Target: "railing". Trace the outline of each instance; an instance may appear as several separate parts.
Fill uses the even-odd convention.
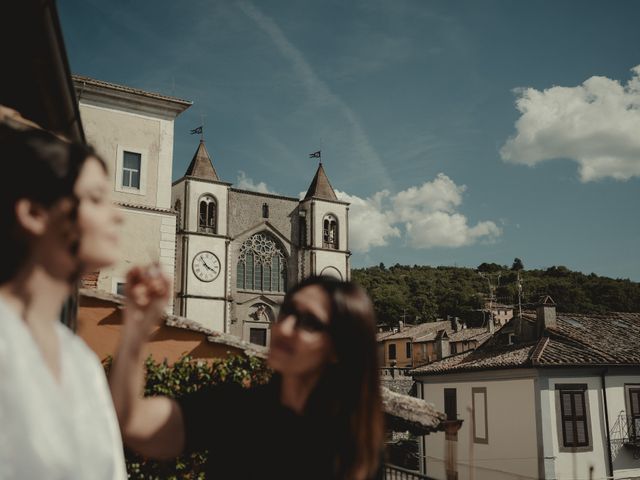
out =
[[[379,369],[382,376],[389,376],[393,378],[400,377],[411,377],[408,372],[412,369],[409,367],[383,367]]]
[[[622,445],[632,450],[634,459],[640,459],[640,416],[628,416],[621,412],[616,421],[612,430],[612,432],[616,432],[618,437],[621,441]]]
[[[393,465],[389,464],[384,464],[384,473],[383,480],[433,480],[432,478],[421,474],[417,471],[409,470]]]

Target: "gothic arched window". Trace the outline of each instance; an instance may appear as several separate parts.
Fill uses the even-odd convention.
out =
[[[215,199],[210,195],[201,196],[199,203],[199,218],[198,231],[201,232],[214,234],[217,233],[217,204]]]
[[[338,237],[338,223],[336,217],[330,214],[324,217],[323,222],[323,248],[337,249],[339,248]]]
[[[266,233],[258,233],[246,240],[241,246],[237,266],[237,288],[242,289],[283,292],[286,290],[287,274],[286,256],[283,250],[272,236]]]

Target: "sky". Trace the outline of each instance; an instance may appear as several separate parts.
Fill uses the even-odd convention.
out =
[[[321,149],[324,168],[339,197],[350,202],[350,244],[353,267],[397,264],[477,266],[485,261],[509,265],[518,256],[527,269],[563,265],[578,271],[640,281],[640,28],[640,2],[627,0],[609,1],[416,0],[308,1],[193,0],[189,2],[133,0],[59,0],[58,7],[72,73],[188,99],[194,105],[176,119],[173,178],[182,177],[200,139],[188,131],[204,123],[205,140],[219,176],[237,187],[297,197],[308,188],[318,163],[308,155]]]

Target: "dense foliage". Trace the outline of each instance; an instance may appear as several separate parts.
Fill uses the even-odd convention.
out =
[[[150,356],[146,361],[146,376],[145,395],[164,395],[174,398],[196,391],[206,385],[231,382],[240,384],[247,388],[254,384],[264,384],[270,377],[270,373],[262,359],[242,355],[229,357],[224,359],[217,359],[210,363],[196,361],[186,355],[170,366],[167,362],[157,363]],[[183,456],[171,461],[159,462],[146,459],[128,451],[126,455],[127,470],[130,479],[143,480],[201,480],[205,478],[204,469],[208,453],[202,452]],[[109,358],[103,363],[108,374],[111,362]]]
[[[521,259],[515,259],[511,267],[490,263],[483,263],[476,269],[456,267],[404,266],[397,264],[388,268],[381,264],[379,266],[352,270],[352,278],[365,287],[372,297],[380,322],[393,325],[403,318],[410,322],[421,322],[444,318],[448,315],[457,316],[466,320],[471,324],[481,321],[482,316],[479,312],[489,294],[489,285],[496,287],[494,293],[499,303],[518,304],[517,274],[521,276],[523,308],[532,307],[542,295],[549,295],[556,301],[558,312],[593,313],[611,311],[640,312],[640,283],[624,279],[614,279],[572,271],[563,266],[554,266],[544,270],[525,270]]]

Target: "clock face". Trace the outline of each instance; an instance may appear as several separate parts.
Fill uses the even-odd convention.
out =
[[[217,278],[221,270],[219,258],[211,252],[207,251],[201,251],[194,258],[192,264],[193,271],[198,279],[204,282],[211,282]]]

